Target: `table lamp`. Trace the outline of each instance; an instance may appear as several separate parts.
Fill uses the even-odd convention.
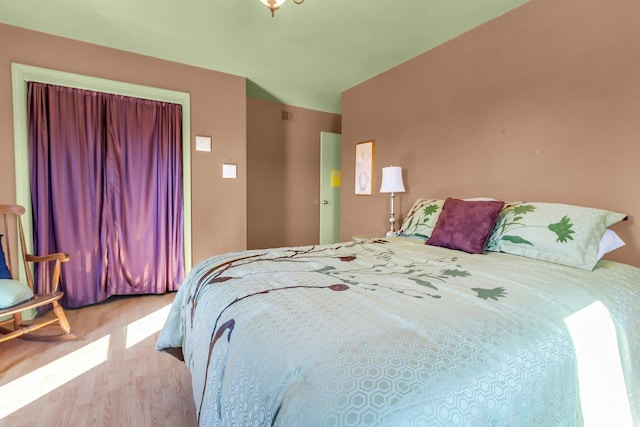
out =
[[[405,192],[402,176],[402,168],[397,166],[382,167],[382,181],[380,191],[380,193],[390,193],[390,204],[391,208],[389,221],[390,225],[390,229],[386,234],[387,237],[394,236],[396,235],[395,228],[395,218],[394,203],[395,193]]]

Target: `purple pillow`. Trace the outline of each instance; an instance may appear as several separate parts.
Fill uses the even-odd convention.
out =
[[[444,204],[431,236],[426,242],[427,245],[439,246],[475,254],[483,253],[484,247],[504,205],[503,201],[466,201],[447,197]]]

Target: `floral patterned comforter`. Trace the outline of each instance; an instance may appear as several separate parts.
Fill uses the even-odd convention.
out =
[[[640,425],[640,268],[603,260],[592,272],[500,253],[475,255],[424,245],[410,239],[392,238],[318,246],[247,251],[216,256],[196,266],[181,286],[156,347],[160,350],[181,349],[191,374],[196,408],[201,426],[380,426],[595,425],[604,420],[606,425]]]

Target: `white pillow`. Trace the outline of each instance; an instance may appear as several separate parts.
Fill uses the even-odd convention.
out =
[[[625,242],[613,231],[609,229],[606,229],[604,234],[599,243],[599,248],[597,258],[599,260],[606,254],[625,245]]]

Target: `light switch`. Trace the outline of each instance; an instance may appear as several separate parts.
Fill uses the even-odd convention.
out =
[[[230,178],[234,179],[237,178],[237,165],[235,164],[223,164],[223,168],[222,173],[223,178]]]
[[[210,152],[211,150],[211,137],[201,136],[196,136],[196,151],[201,151]]]

